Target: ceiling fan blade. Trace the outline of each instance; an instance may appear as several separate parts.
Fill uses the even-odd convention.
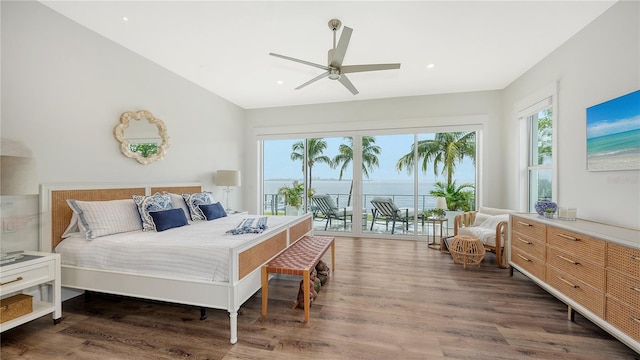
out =
[[[290,57],[274,53],[269,53],[269,55],[296,62],[315,67],[325,70],[330,70],[327,66],[310,62],[303,60]]]
[[[347,75],[342,74],[339,80],[339,82],[343,84],[353,95],[357,95],[359,92],[346,76]]]
[[[350,73],[370,71],[389,70],[395,69],[399,69],[401,65],[400,63],[392,63],[388,64],[378,64],[356,65],[347,65],[340,67],[340,73]]]
[[[340,67],[344,59],[353,29],[345,26],[341,34],[340,38],[333,54],[333,58],[331,59],[330,66],[335,67]]]
[[[295,88],[297,90],[302,88],[310,84],[323,78],[328,76],[329,75],[329,71],[326,72],[306,82]]]

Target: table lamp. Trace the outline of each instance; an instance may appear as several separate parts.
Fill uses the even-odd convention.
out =
[[[215,180],[215,184],[221,186],[227,186],[223,190],[226,194],[225,209],[228,213],[231,210],[228,205],[230,191],[232,191],[231,186],[240,186],[241,182],[240,171],[236,170],[217,170]]]

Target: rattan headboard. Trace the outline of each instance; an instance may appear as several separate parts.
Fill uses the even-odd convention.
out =
[[[123,199],[131,199],[133,195],[139,195],[152,194],[158,192],[170,192],[178,194],[200,192],[202,187],[198,185],[187,185],[183,186],[164,186],[111,188],[81,189],[77,190],[73,189],[51,190],[49,202],[50,207],[51,235],[51,249],[54,249],[62,239],[62,235],[68,226],[72,216],[72,212],[66,201],[68,199],[73,199],[87,201],[99,201]]]

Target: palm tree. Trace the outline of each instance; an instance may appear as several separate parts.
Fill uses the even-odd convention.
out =
[[[422,140],[418,141],[418,161],[422,161],[420,166],[422,171],[426,174],[429,163],[433,162],[434,175],[446,174],[447,180],[447,185],[452,184],[456,166],[466,157],[470,158],[475,162],[475,132],[451,132],[447,133],[436,133],[434,140]],[[405,167],[408,174],[412,173],[414,165],[414,148],[415,144],[412,144],[410,152],[402,156],[398,161],[395,168],[401,172]]]
[[[465,184],[457,186],[455,180],[449,185],[439,181],[434,183],[435,187],[429,194],[435,197],[445,197],[448,209],[454,211],[459,210],[466,211],[470,211],[470,204],[474,196],[474,191],[475,187],[471,184]]]
[[[375,144],[375,137],[369,136],[362,136],[362,173],[364,177],[369,178],[369,172],[375,168],[373,167],[379,167],[379,161],[377,155],[381,154],[381,148]],[[344,173],[353,160],[353,137],[343,137],[349,144],[341,144],[339,147],[339,154],[333,158],[333,162],[336,166],[340,166],[339,180],[342,180]],[[349,206],[351,201],[353,186],[353,179],[351,182],[347,206]]]
[[[336,167],[333,162],[328,156],[322,154],[327,147],[327,142],[321,138],[310,138],[306,139],[307,147],[307,161],[306,165],[307,167],[308,189],[312,189],[312,168],[317,163],[323,163],[327,164],[332,168]],[[293,144],[292,147],[291,160],[296,161],[303,161],[302,170],[304,173],[304,158],[305,160],[304,151],[304,139]]]

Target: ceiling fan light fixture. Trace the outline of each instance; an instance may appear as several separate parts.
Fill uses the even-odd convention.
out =
[[[321,79],[328,78],[331,80],[337,80],[354,95],[357,95],[359,92],[348,78],[346,74],[360,72],[399,69],[401,64],[397,63],[389,64],[377,64],[347,65],[343,66],[343,62],[350,40],[353,29],[348,27],[344,26],[338,42],[336,45],[336,32],[342,25],[338,19],[333,19],[328,22],[329,27],[333,33],[333,48],[329,49],[328,54],[328,65],[324,65],[311,62],[274,53],[268,55],[322,69],[323,73],[304,83],[295,88],[295,91],[305,87]]]

